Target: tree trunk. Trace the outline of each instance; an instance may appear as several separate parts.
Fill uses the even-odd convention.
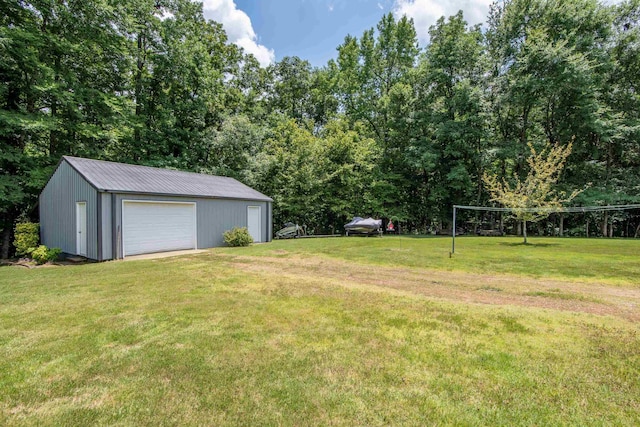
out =
[[[524,244],[527,244],[527,228],[526,221],[522,221],[522,229],[524,240]]]
[[[564,216],[561,214],[559,218],[559,236],[562,237],[563,237],[564,227]]]
[[[58,98],[60,95],[58,94],[59,84],[61,80],[60,71],[61,66],[60,61],[60,55],[56,52],[54,52],[55,57],[53,67],[55,88],[51,96],[49,108],[50,114],[52,121],[56,120],[58,116]],[[49,152],[49,156],[53,158],[58,157],[58,153],[64,150],[60,150],[58,134],[59,134],[60,125],[58,124],[49,131],[49,139],[48,144]]]
[[[2,232],[1,247],[1,254],[0,252],[1,259],[7,259],[9,258],[9,254],[11,235],[11,228],[9,227],[5,227]]]
[[[505,234],[504,233],[504,225],[502,212],[500,212],[499,229],[501,235]]]
[[[589,221],[587,218],[586,223],[586,236],[588,239],[589,235]]]
[[[146,47],[146,40],[144,34],[137,34],[137,62],[136,73],[134,79],[135,117],[138,121],[142,114],[142,78],[145,65],[145,59],[144,50]],[[134,156],[137,160],[141,144],[141,136],[139,124],[137,122],[134,131],[134,135],[135,149]]]
[[[636,228],[634,235],[634,239],[635,238],[639,237],[640,233],[640,223]]]
[[[608,212],[605,211],[605,213],[604,220],[603,220],[601,232],[603,237],[607,237],[608,235]]]

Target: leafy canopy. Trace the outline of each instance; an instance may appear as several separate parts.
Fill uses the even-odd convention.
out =
[[[526,159],[530,170],[523,181],[516,175],[513,186],[505,179],[500,180],[497,175],[488,173],[483,174],[483,180],[491,196],[491,201],[495,201],[506,207],[513,209],[514,216],[521,221],[536,221],[545,217],[552,211],[561,207],[575,198],[582,190],[575,190],[567,196],[565,192],[559,191],[555,188],[568,157],[571,153],[573,141],[565,146],[557,144],[551,145],[548,141],[541,150],[536,150],[532,143],[528,143],[531,155]]]

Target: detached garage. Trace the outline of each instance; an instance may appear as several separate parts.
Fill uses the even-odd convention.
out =
[[[177,250],[209,248],[224,245],[222,233],[234,227],[247,227],[255,242],[270,242],[272,233],[272,199],[232,178],[64,156],[39,197],[40,226],[42,243],[50,247],[60,247],[63,252],[102,261],[140,254]]]

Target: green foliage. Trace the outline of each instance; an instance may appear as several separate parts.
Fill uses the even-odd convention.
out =
[[[338,47],[336,91],[346,118],[352,123],[359,124],[363,136],[372,138],[379,152],[373,173],[376,177],[371,180],[384,185],[374,185],[369,205],[377,209],[370,214],[405,216],[409,206],[416,201],[414,184],[420,182],[407,163],[412,156],[408,149],[412,136],[409,131],[414,125],[412,104],[415,97],[413,89],[408,83],[419,52],[416,32],[413,21],[404,16],[397,21],[391,12],[382,17],[375,29],[366,30],[359,39],[352,36],[345,37],[343,44]]]
[[[513,214],[518,220],[523,222],[524,243],[527,243],[526,225],[527,221],[534,222],[546,217],[555,209],[560,209],[564,204],[573,200],[581,191],[575,191],[568,195],[558,191],[556,184],[571,152],[573,145],[573,141],[565,146],[546,144],[542,150],[536,150],[532,144],[528,143],[531,153],[527,160],[529,170],[525,179],[521,180],[516,177],[514,186],[505,180],[499,181],[495,175],[485,174],[483,180],[491,196],[491,200],[499,203],[505,207],[513,209]]]
[[[14,245],[17,256],[30,256],[34,250],[38,247],[39,239],[39,224],[37,223],[24,222],[16,224],[14,236],[15,236]]]
[[[299,223],[303,223],[316,232],[327,232],[342,226],[350,217],[372,212],[371,195],[372,175],[378,151],[373,139],[362,136],[362,125],[357,123],[350,129],[347,120],[329,120],[317,135],[306,125],[300,125],[294,120],[281,121],[267,139],[254,177],[256,186],[274,199],[274,223],[283,223],[294,220]]]
[[[252,123],[247,116],[237,115],[225,119],[220,129],[210,129],[206,136],[208,144],[208,160],[201,170],[203,172],[209,172],[213,174],[233,177],[249,184],[254,180],[251,169],[255,158],[262,149],[262,141],[264,137],[264,130],[262,126]]]
[[[234,227],[234,228],[223,233],[225,243],[229,246],[234,247],[248,246],[253,243],[253,239],[249,233],[247,227]]]
[[[422,202],[412,215],[424,210],[424,204],[431,206],[431,215],[438,220],[450,219],[450,207],[454,204],[482,204],[481,176],[485,167],[488,131],[486,122],[487,114],[483,109],[486,95],[481,89],[485,63],[482,33],[478,27],[469,27],[463,17],[462,11],[446,20],[443,16],[430,30],[431,42],[416,72],[416,85],[419,95],[415,107],[418,125],[408,131],[417,136],[409,147],[415,156],[408,161],[416,173],[425,178],[416,189],[422,196]]]
[[[31,256],[34,261],[38,264],[43,264],[47,262],[51,262],[57,260],[62,251],[60,248],[49,248],[44,245],[40,245],[32,251]]]
[[[630,0],[613,5],[600,1],[511,0],[492,4],[486,30],[467,24],[462,13],[440,18],[429,30],[429,43],[420,47],[413,20],[388,14],[359,37],[347,36],[337,50],[337,59],[317,68],[303,58],[288,57],[267,66],[229,41],[221,24],[205,19],[201,3],[189,0],[112,2],[91,0],[82,2],[3,2],[0,6],[0,73],[4,79],[0,91],[0,231],[9,233],[20,216],[31,213],[39,193],[62,155],[73,155],[232,176],[274,197],[274,216],[278,222],[294,220],[328,232],[355,214],[402,218],[408,228],[421,228],[449,221],[452,204],[488,205],[490,197],[481,177],[486,173],[508,180],[525,178],[527,171],[528,141],[577,141],[557,186],[568,193],[593,181],[592,189],[575,203],[617,204],[637,199],[640,186],[640,1]],[[610,216],[593,219],[604,232],[609,222],[637,228],[640,216],[630,213],[623,218]],[[0,255],[9,256],[7,244]]]

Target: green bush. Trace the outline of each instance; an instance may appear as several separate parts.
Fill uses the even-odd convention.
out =
[[[51,262],[58,260],[61,254],[62,254],[62,250],[59,248],[55,247],[53,248],[49,248],[49,255],[48,257]]]
[[[236,227],[223,233],[225,243],[229,246],[235,247],[242,246],[249,246],[253,241],[253,239],[249,233],[246,227]]]
[[[16,256],[30,256],[33,251],[38,247],[39,239],[39,223],[24,222],[16,224],[14,245],[16,249]]]
[[[32,251],[31,256],[36,262],[38,264],[43,264],[50,261],[54,261],[58,258],[61,253],[61,248],[48,248],[44,245],[41,245]]]

